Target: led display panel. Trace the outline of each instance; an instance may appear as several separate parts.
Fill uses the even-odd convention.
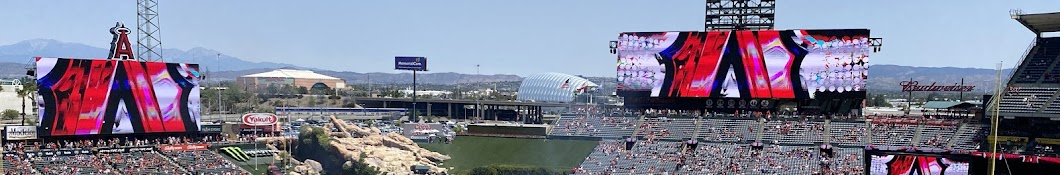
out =
[[[800,99],[813,98],[815,92],[845,92],[864,91],[865,81],[868,77],[869,29],[843,29],[839,30],[776,30],[742,31],[680,32],[632,32],[620,34],[616,50],[618,54],[617,77],[619,91],[640,91],[650,93],[650,97],[711,97]]]
[[[194,132],[199,130],[200,117],[199,94],[200,72],[197,64],[153,62],[144,62],[133,60],[109,60],[50,58],[37,58],[36,63],[39,104],[38,133],[43,136],[148,133]]]
[[[872,175],[967,175],[970,167],[968,161],[961,161],[943,157],[923,155],[871,155],[870,168],[869,174]]]

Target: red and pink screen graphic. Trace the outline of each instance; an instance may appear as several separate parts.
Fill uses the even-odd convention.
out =
[[[872,175],[967,175],[970,167],[968,161],[958,161],[953,159],[942,157],[922,155],[871,155],[871,161],[869,174]]]
[[[778,30],[744,31],[680,32],[633,32],[620,34],[616,50],[618,54],[618,83],[621,91],[648,91],[654,97],[724,97],[747,98],[813,98],[813,92],[830,92],[863,91],[868,68],[868,43],[869,31],[864,29],[845,29],[841,30]]]
[[[39,130],[41,135],[66,135],[189,132],[198,131],[200,118],[199,101],[199,76],[198,65],[192,64],[153,62],[144,62],[132,60],[107,60],[52,58],[37,58],[37,73],[38,92],[40,96],[39,106]]]

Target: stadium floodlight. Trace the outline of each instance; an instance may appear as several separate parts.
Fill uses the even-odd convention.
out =
[[[1020,9],[1012,9],[1008,12],[1010,12],[1010,17],[1013,19],[1020,19],[1023,14],[1026,14]]]
[[[609,44],[610,53],[612,54],[616,54],[617,53],[618,41],[610,41]]]
[[[869,38],[869,46],[873,48],[873,53],[878,52],[882,50],[882,38]]]

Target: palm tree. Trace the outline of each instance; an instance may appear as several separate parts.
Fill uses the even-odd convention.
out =
[[[27,82],[23,84],[22,88],[17,90],[17,96],[22,99],[22,109],[21,107],[22,124],[25,125],[26,123],[26,110],[25,112],[26,106],[26,99],[30,99],[31,101],[35,101],[35,97],[36,91],[37,90],[35,82],[29,81],[27,81]]]

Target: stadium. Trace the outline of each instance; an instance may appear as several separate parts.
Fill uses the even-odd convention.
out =
[[[346,88],[346,82],[341,79],[307,70],[279,69],[266,72],[241,76],[236,79],[236,82],[243,86],[257,89],[274,88],[281,88],[285,86],[290,86],[295,88],[318,89],[335,89]]]
[[[770,0],[735,1],[708,0],[704,31],[639,31],[618,33],[608,46],[616,64],[591,66],[614,68],[616,74],[603,82],[580,76],[554,72],[535,74],[521,79],[513,100],[497,100],[478,95],[463,99],[449,98],[450,92],[427,96],[362,97],[339,92],[355,88],[342,79],[305,70],[281,69],[238,76],[231,89],[209,88],[200,64],[156,61],[132,49],[131,30],[120,22],[109,30],[112,38],[107,58],[33,57],[34,66],[27,73],[35,82],[2,81],[0,106],[27,109],[10,89],[36,88],[29,119],[3,125],[1,173],[10,174],[459,174],[605,175],[632,174],[688,175],[699,174],[897,175],[954,174],[1060,174],[1060,59],[1060,37],[1048,37],[1043,33],[1060,32],[1060,13],[1013,13],[1011,18],[1036,36],[1010,75],[997,74],[998,88],[975,102],[962,100],[975,86],[922,84],[912,79],[901,83],[903,93],[909,94],[905,107],[886,108],[870,107],[870,55],[880,52],[882,38],[873,37],[871,29],[774,29],[775,2]],[[206,118],[202,102],[223,99],[254,105],[233,117]],[[431,92],[416,90],[416,71],[427,71],[426,57],[396,57],[395,70],[412,71],[412,88],[393,92]],[[959,101],[927,101],[913,108],[913,92],[960,92]],[[335,93],[283,92],[277,88],[327,90]],[[613,83],[614,94],[601,93]]]

